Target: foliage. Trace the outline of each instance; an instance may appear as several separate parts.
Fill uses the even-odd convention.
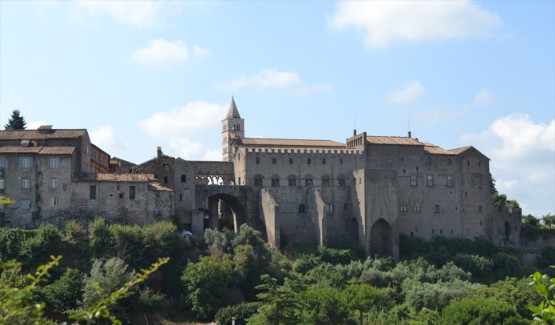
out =
[[[467,324],[471,325],[490,324],[523,324],[514,307],[505,302],[491,299],[482,299],[470,300],[464,299],[453,303],[452,303],[444,308],[439,323],[444,324]]]
[[[538,227],[540,222],[540,219],[537,218],[530,214],[529,214],[522,217],[522,222],[525,224],[533,226]]]
[[[494,264],[492,260],[485,257],[479,255],[463,254],[457,254],[453,260],[456,265],[469,272],[474,276],[483,276],[490,272],[493,268]]]
[[[362,324],[363,322],[363,317],[364,313],[369,312],[372,307],[378,307],[379,310],[384,307],[385,298],[383,293],[377,289],[371,286],[364,284],[351,284],[345,289],[344,294],[347,301],[347,304],[350,309],[355,310],[359,312],[359,323]]]
[[[440,309],[446,306],[452,299],[464,297],[471,289],[481,286],[465,281],[457,280],[448,282],[438,281],[437,283],[421,282],[408,279],[404,281],[402,286],[403,290],[406,294],[405,300],[407,303],[418,311],[424,307],[431,309]]]
[[[546,215],[542,217],[542,218],[544,225],[548,226],[549,227],[554,227],[555,225],[555,214],[552,214],[550,213]]]
[[[231,325],[232,317],[235,317],[235,325],[243,325],[247,324],[246,320],[254,314],[257,310],[256,304],[250,303],[243,303],[243,304],[228,306],[219,309],[215,316],[215,320],[218,324],[225,325]]]
[[[82,273],[75,269],[67,269],[65,273],[57,280],[50,284],[43,287],[39,290],[39,294],[43,301],[47,302],[47,308],[52,308],[56,311],[61,312],[65,312],[69,310],[77,308],[77,302],[80,298],[82,293],[83,275]]]
[[[0,323],[4,324],[16,322],[21,322],[24,318],[31,322],[40,322],[44,307],[44,303],[39,303],[35,302],[35,297],[34,293],[40,283],[45,281],[49,270],[53,267],[58,265],[62,256],[55,257],[51,256],[51,261],[44,265],[38,267],[34,275],[28,274],[27,276],[29,283],[21,287],[15,287],[4,281],[0,282]],[[1,265],[2,270],[17,267],[17,263],[12,261]]]
[[[20,259],[21,248],[23,244],[29,237],[34,236],[35,232],[33,231],[25,230],[17,228],[0,228],[0,243],[3,243],[0,246],[0,262],[9,260],[14,259]]]
[[[300,309],[300,305],[296,298],[296,293],[288,281],[282,286],[278,285],[277,279],[273,278],[268,275],[262,275],[262,283],[255,288],[261,292],[256,296],[259,299],[257,313],[250,317],[247,321],[248,324],[260,325],[273,324],[299,324],[299,319],[297,315]]]
[[[302,304],[301,323],[321,325],[328,324],[345,324],[349,314],[349,310],[346,298],[343,292],[327,286],[314,285],[299,294],[299,300]]]
[[[26,129],[26,122],[24,118],[19,110],[13,110],[10,118],[5,126],[5,130],[22,130]]]
[[[188,298],[192,305],[192,310],[199,319],[208,319],[213,317],[218,309],[226,305],[229,301],[229,297],[228,288],[233,284],[233,264],[229,255],[225,255],[220,258],[212,256],[207,256],[201,257],[197,263],[190,263],[186,266],[181,279],[186,286],[188,291]]]
[[[28,262],[33,264],[36,263],[43,263],[46,261],[47,257],[63,250],[62,243],[62,234],[54,225],[46,223],[47,224],[41,224],[34,236],[29,237],[22,243],[21,252],[23,259]]]
[[[114,248],[115,244],[115,240],[114,235],[109,226],[103,218],[97,217],[89,225],[89,245],[92,252],[92,256],[97,258],[104,257],[112,257],[115,255]]]

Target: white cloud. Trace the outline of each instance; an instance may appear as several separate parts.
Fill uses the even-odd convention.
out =
[[[119,23],[136,27],[153,27],[160,19],[160,15],[168,6],[172,6],[172,2],[160,1],[78,1],[74,2],[89,15],[105,15],[114,19]],[[79,20],[85,19],[82,15],[75,17]]]
[[[115,131],[113,127],[109,125],[105,125],[93,130],[91,130],[90,134],[91,142],[97,146],[101,149],[111,154],[112,152],[119,151],[124,147],[126,143],[116,136]]]
[[[176,63],[181,63],[187,61],[191,56],[186,44],[180,40],[169,41],[162,39],[157,39],[150,42],[147,46],[136,49],[131,55],[129,59],[132,62],[140,64],[149,65],[165,66]],[[210,55],[210,51],[199,46],[195,45],[193,48],[193,55],[199,57],[205,57]]]
[[[494,30],[502,24],[501,18],[496,14],[483,9],[472,2],[467,0],[457,1],[345,1],[338,4],[334,13],[329,20],[329,24],[332,28],[341,29],[352,27],[363,32],[365,45],[372,47],[387,47],[392,41],[408,41],[413,42],[435,40],[445,40],[461,38],[482,37],[491,36]]]
[[[26,129],[33,130],[31,129],[36,129],[41,126],[46,125],[48,125],[48,123],[44,121],[34,121],[30,122],[27,122],[26,125]]]
[[[486,89],[482,89],[475,97],[474,100],[474,104],[485,107],[492,106],[494,102],[494,100],[490,92]]]
[[[169,139],[192,134],[203,129],[219,126],[221,120],[225,115],[226,107],[223,105],[201,101],[197,101],[188,104],[183,107],[176,107],[167,112],[158,112],[149,118],[139,122],[140,127],[150,136],[163,139],[165,138]]]
[[[463,137],[464,143],[472,143],[491,159],[491,171],[496,181],[497,188],[500,192],[505,193],[512,199],[516,199],[523,206],[525,214],[531,213],[539,217],[550,212],[555,212],[555,186],[555,163],[554,159],[555,151],[555,119],[547,124],[533,122],[528,115],[514,114],[499,119],[493,122],[488,129],[478,134],[470,134]]]
[[[394,104],[404,104],[416,101],[424,95],[425,91],[423,85],[418,81],[411,81],[406,84],[403,88],[392,91],[387,97],[387,101],[388,101]]]
[[[274,69],[265,69],[249,75],[242,75],[234,78],[222,86],[222,88],[228,91],[233,91],[244,88],[256,88],[260,89],[277,88],[290,88],[294,89],[301,94],[305,94],[310,91],[317,92],[329,92],[333,89],[330,85],[324,84],[309,86],[307,86],[298,73],[293,71],[281,71]]]

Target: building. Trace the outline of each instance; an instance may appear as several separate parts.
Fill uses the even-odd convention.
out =
[[[49,127],[23,131],[0,131],[0,193],[18,201],[5,219],[8,225],[24,226],[53,217],[68,209],[77,208],[108,217],[117,222],[144,224],[157,220],[173,220],[200,237],[206,228],[236,229],[245,222],[261,230],[271,244],[279,247],[294,242],[310,242],[324,244],[345,236],[355,239],[373,256],[398,256],[399,235],[429,239],[435,236],[470,238],[484,236],[495,243],[518,245],[521,210],[494,209],[491,202],[489,159],[472,146],[447,150],[433,144],[420,141],[409,132],[407,136],[378,136],[354,132],[344,143],[328,140],[248,138],[244,121],[233,98],[222,122],[222,161],[190,161],[165,155],[159,146],[155,158],[137,165],[109,155],[91,143],[86,130],[55,130]]]

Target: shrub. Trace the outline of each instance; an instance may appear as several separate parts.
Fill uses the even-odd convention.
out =
[[[257,305],[250,303],[245,303],[243,304],[235,305],[224,307],[219,309],[215,317],[216,322],[221,325],[230,325],[231,323],[232,317],[235,317],[235,325],[245,325],[248,318],[255,314],[257,310]]]
[[[443,309],[439,324],[466,324],[470,325],[491,324],[513,324],[517,321],[522,320],[516,312],[515,308],[504,302],[490,299],[479,299],[475,300],[463,300],[451,303]]]

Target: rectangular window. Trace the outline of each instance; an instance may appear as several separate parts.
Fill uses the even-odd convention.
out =
[[[186,183],[186,176],[187,175],[183,174],[181,176],[181,181],[182,183]]]
[[[131,200],[135,200],[136,194],[136,187],[134,186],[129,186],[129,199]]]
[[[345,187],[346,183],[345,179],[343,178],[339,178],[338,181],[339,186],[341,187]]]
[[[76,205],[77,208],[84,208],[86,206],[84,201],[77,201],[75,205]]]
[[[262,186],[263,183],[262,178],[257,177],[257,178],[254,179],[254,186]]]
[[[4,179],[0,179],[0,189],[5,189],[5,181]]]
[[[57,157],[51,157],[50,160],[50,168],[58,168],[59,164],[59,158]]]
[[[324,187],[328,187],[330,185],[330,181],[329,178],[326,178],[322,179],[322,186]]]
[[[27,189],[31,188],[30,187],[30,180],[28,179],[23,179],[22,182],[22,188]]]
[[[433,186],[433,175],[427,175],[427,186],[429,187]]]
[[[271,158],[272,164],[276,164],[276,158],[272,158],[272,160]]]
[[[280,182],[279,178],[273,178],[271,181],[272,188],[273,187],[278,187],[280,186]]]
[[[311,163],[311,159],[309,158],[307,158],[307,164],[310,165]]]
[[[325,207],[326,212],[331,213],[333,213],[334,209],[334,205],[332,204],[327,204]]]
[[[4,156],[0,156],[0,168],[5,168],[7,167],[6,158]]]
[[[292,187],[296,186],[296,178],[289,178],[288,183],[288,185]]]
[[[56,189],[58,186],[58,182],[57,178],[51,178],[49,182],[49,187],[52,189]]]
[[[440,208],[439,204],[436,204],[435,206],[434,213],[438,214],[439,212],[440,214]]]
[[[313,180],[311,178],[307,178],[306,180],[305,178],[305,186],[309,187],[313,186]]]
[[[30,209],[30,202],[31,204],[30,200],[21,200],[20,203],[20,208],[23,209]]]
[[[20,158],[20,167],[23,168],[31,168],[32,166],[32,158],[30,157],[24,157]]]
[[[410,186],[417,186],[417,175],[410,175]]]
[[[57,206],[58,200],[58,198],[56,197],[52,197],[50,200],[50,205],[53,206]]]
[[[452,187],[453,185],[453,175],[447,175],[447,186]]]
[[[97,196],[96,185],[91,185],[89,188],[89,199],[92,200],[96,200]]]

